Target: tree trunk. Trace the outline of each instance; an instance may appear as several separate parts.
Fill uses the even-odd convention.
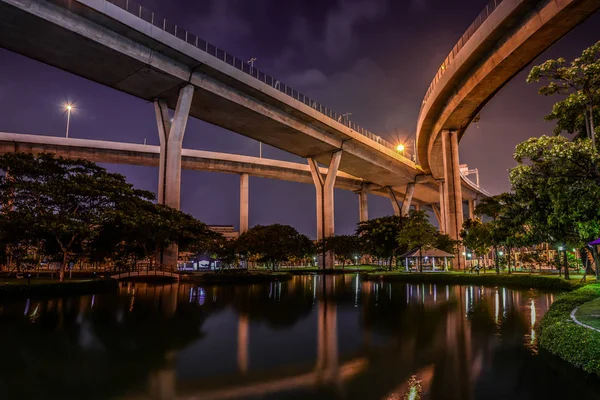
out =
[[[593,246],[591,247],[591,251],[594,261],[594,263],[596,278],[597,281],[600,281],[600,275],[599,271],[600,261],[600,255],[598,251],[597,246]]]
[[[500,271],[499,260],[498,250],[496,245],[494,245],[495,264],[496,270],[497,275],[499,275]]]
[[[566,280],[570,280],[569,273],[568,262],[566,246],[565,244],[565,248],[563,256],[563,262],[565,271],[564,274],[564,279]]]
[[[419,250],[419,261],[418,259],[419,266],[419,270],[421,274],[423,272],[422,267],[422,247],[420,247]]]
[[[593,150],[595,153],[596,148],[595,141],[595,130],[593,118],[593,105],[589,105],[590,113],[589,122],[590,134]]]
[[[63,251],[63,259],[59,273],[59,281],[61,282],[65,281],[64,280],[65,269],[68,261],[68,253],[65,249],[65,251]]]
[[[511,274],[511,259],[512,261],[511,252],[511,247],[507,247],[507,252],[508,258],[507,262],[508,270],[508,274]]]

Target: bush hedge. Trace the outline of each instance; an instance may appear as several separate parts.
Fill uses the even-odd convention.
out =
[[[539,324],[540,335],[539,343],[540,347],[589,373],[600,376],[600,332],[595,331],[576,324],[571,318],[571,313],[576,307],[600,297],[600,285],[595,284],[586,286],[572,292],[561,295],[552,305]]]
[[[567,281],[561,278],[545,276],[525,274],[503,274],[499,275],[493,274],[478,275],[474,274],[454,273],[413,273],[395,272],[387,273],[371,273],[363,274],[364,279],[369,280],[399,281],[410,283],[464,284],[493,285],[500,285],[513,286],[542,289],[561,290],[572,290],[582,286],[578,280]]]
[[[29,285],[22,283],[17,284],[9,283],[0,283],[0,297],[36,296],[72,295],[96,293],[104,291],[116,290],[119,284],[117,280],[112,279],[100,280],[72,281],[66,281],[62,282],[56,281],[51,281],[47,283],[37,283]]]

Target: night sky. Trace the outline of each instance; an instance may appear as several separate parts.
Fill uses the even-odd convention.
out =
[[[351,112],[353,121],[393,142],[414,135],[420,102],[438,67],[458,39],[485,6],[484,0],[278,0],[139,0],[140,4],[164,15],[190,31],[240,58],[257,57],[256,67],[341,113]],[[72,115],[70,137],[80,138],[158,144],[153,105],[144,101],[4,50],[0,49],[0,131],[61,136],[65,133],[66,116],[60,106],[65,100],[74,102],[78,110]],[[512,158],[514,146],[528,137],[551,133],[553,126],[542,119],[557,99],[538,96],[536,85],[525,84],[528,68],[504,88],[482,111],[480,122],[470,127],[461,143],[460,160],[471,168],[479,168],[482,187],[497,194],[509,189],[507,170],[515,164]],[[277,223],[289,224],[311,237],[315,236],[315,191],[310,185],[250,177],[250,225]],[[209,224],[239,224],[239,176],[193,171],[182,171],[182,209]],[[258,156],[258,142],[192,118],[187,127],[183,147]],[[576,29],[539,58],[535,63],[560,56],[571,59],[600,38],[600,17],[598,13]],[[358,221],[358,203],[356,194],[336,189],[336,234],[352,233]],[[108,170],[124,173],[135,186],[156,192],[157,168],[107,165]],[[393,214],[389,199],[370,195],[370,218]],[[307,161],[264,145],[263,157],[302,162]]]

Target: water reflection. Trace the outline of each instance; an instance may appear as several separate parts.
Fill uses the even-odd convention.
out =
[[[597,398],[598,382],[584,379],[561,362],[537,352],[535,326],[555,298],[553,294],[491,287],[361,282],[358,275],[339,276],[302,276],[288,282],[241,286],[218,286],[123,284],[118,293],[43,300],[28,299],[0,305],[1,337],[5,346],[0,372],[1,398],[76,399],[192,399],[291,398],[403,399],[410,396],[431,399],[476,399]]]

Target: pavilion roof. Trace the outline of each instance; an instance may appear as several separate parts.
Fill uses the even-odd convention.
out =
[[[426,249],[424,248],[420,254],[419,249],[414,249],[403,254],[398,257],[403,258],[416,258],[420,256],[432,258],[432,257],[439,258],[447,257],[450,258],[455,256],[452,254],[436,248],[430,248]]]

